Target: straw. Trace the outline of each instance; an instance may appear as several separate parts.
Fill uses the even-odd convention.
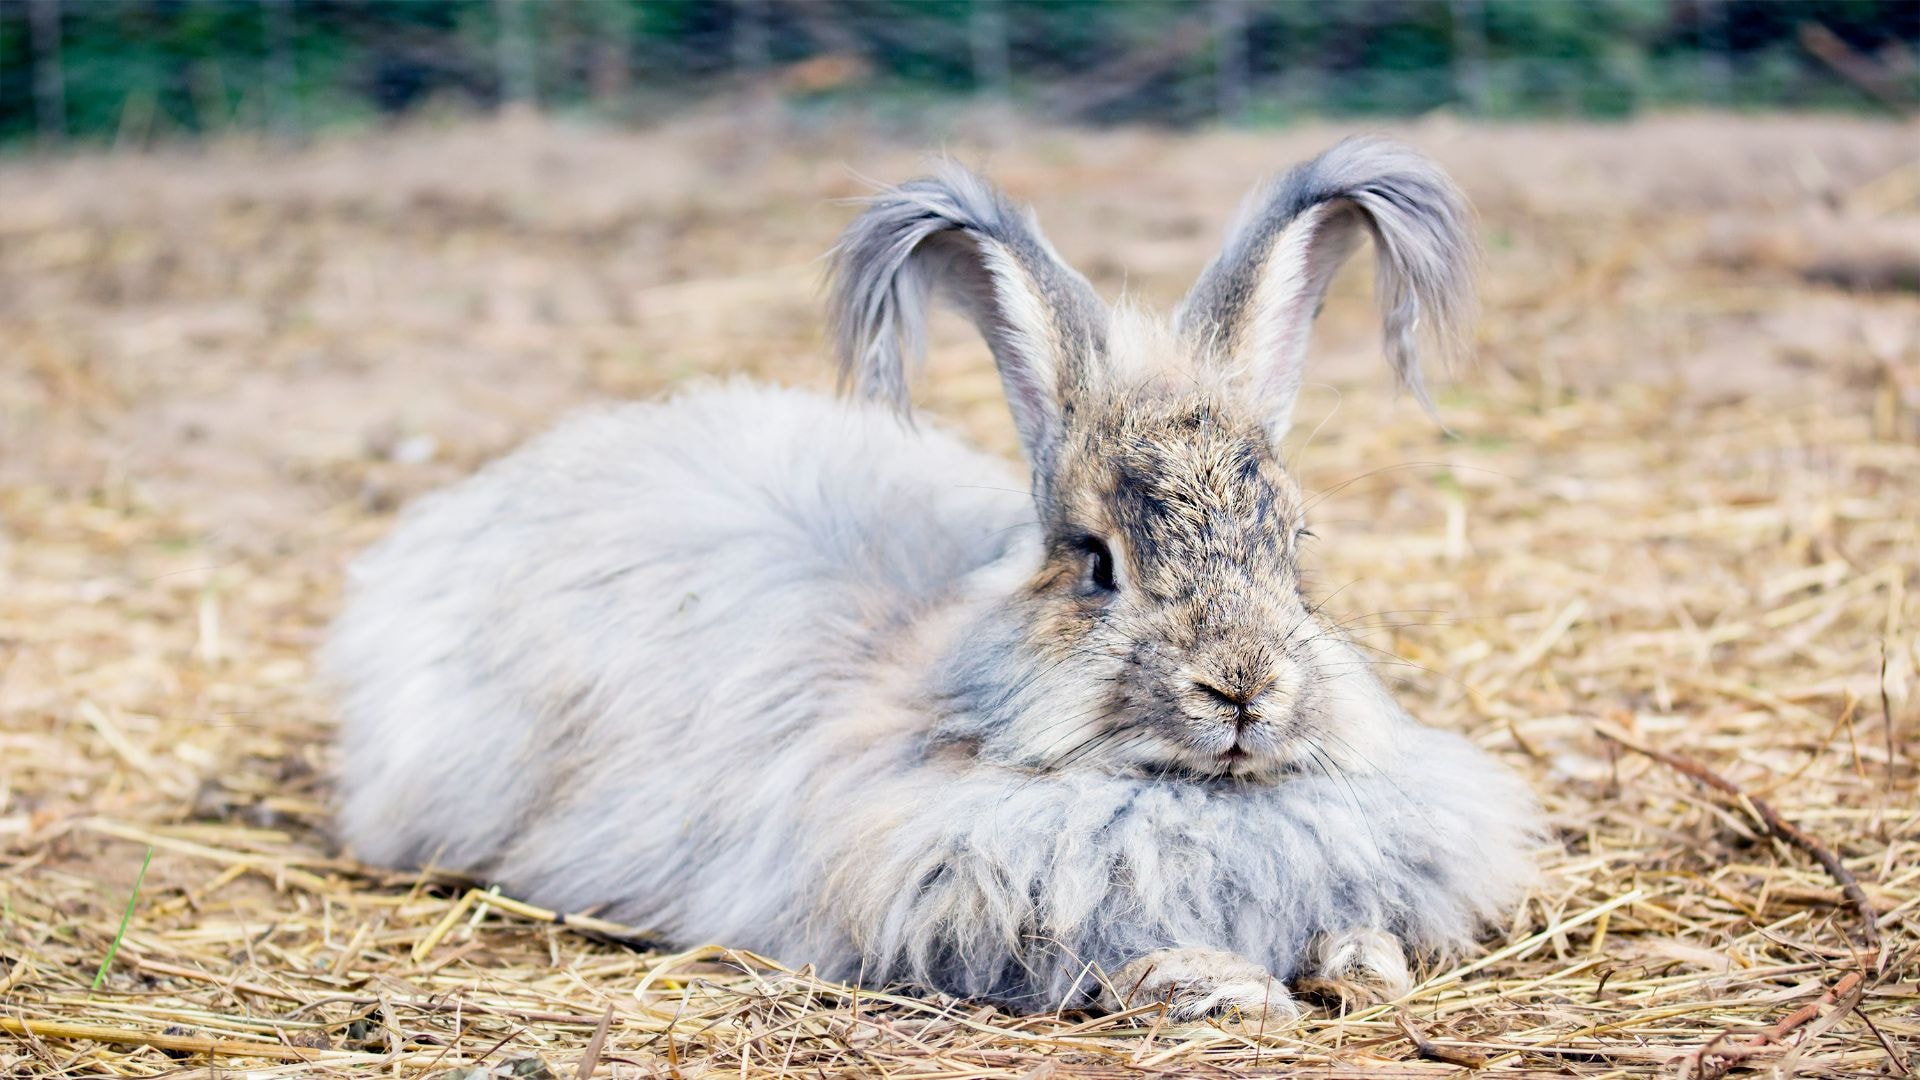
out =
[[[1298,1027],[1169,1022],[1159,1011],[1019,1016],[971,1002],[819,979],[804,956],[756,957],[732,942],[658,941],[597,911],[556,912],[457,874],[365,867],[330,838],[330,714],[310,667],[352,554],[387,531],[395,509],[530,437],[567,408],[734,372],[825,387],[814,271],[860,175],[911,176],[921,148],[836,129],[758,143],[711,123],[620,133],[548,125],[409,128],[319,144],[0,163],[0,1075],[411,1077],[472,1069],[524,1076],[1020,1078],[1285,1075],[1390,1080],[1549,1072],[1572,1077],[1911,1076],[1920,1035],[1920,651],[1920,310],[1910,294],[1843,293],[1780,262],[1729,262],[1714,246],[1721,225],[1866,231],[1912,227],[1912,128],[1829,119],[1684,117],[1601,127],[1476,127],[1438,118],[1396,133],[1436,153],[1474,197],[1489,244],[1476,364],[1441,383],[1448,437],[1394,394],[1376,348],[1363,255],[1326,304],[1289,460],[1312,505],[1306,588],[1358,632],[1396,696],[1423,721],[1464,733],[1531,781],[1553,825],[1536,891],[1466,954],[1421,961],[1415,991],[1392,1003],[1317,1001]],[[1138,131],[1001,133],[991,163],[1102,290],[1169,306],[1203,263],[1245,185],[1341,133],[1304,128],[1188,136]],[[920,396],[931,415],[1004,454],[1016,448],[986,352],[957,321],[940,321]]]

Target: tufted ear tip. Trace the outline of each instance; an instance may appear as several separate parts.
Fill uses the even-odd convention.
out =
[[[975,324],[990,347],[1030,463],[1041,470],[1057,433],[1062,396],[1080,383],[1104,347],[1105,309],[1084,279],[1058,259],[1027,213],[979,176],[948,160],[931,176],[888,188],[872,196],[830,254],[829,318],[843,389],[888,401],[906,412],[910,379],[924,360],[928,309],[936,292],[955,303]]]
[[[1381,313],[1385,356],[1400,380],[1431,414],[1435,409],[1420,372],[1423,347],[1447,356],[1462,350],[1474,311],[1473,278],[1478,259],[1470,210],[1464,196],[1441,169],[1413,150],[1383,138],[1362,137],[1345,140],[1262,189],[1244,205],[1221,253],[1200,278],[1182,306],[1178,320],[1182,334],[1201,345],[1215,363],[1250,372],[1282,429],[1301,384],[1311,325],[1334,274],[1367,236],[1375,241],[1376,301]]]

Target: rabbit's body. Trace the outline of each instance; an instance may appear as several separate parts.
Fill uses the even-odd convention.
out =
[[[946,657],[969,654],[1005,585],[1029,577],[1041,558],[1031,502],[1005,464],[883,410],[795,391],[738,384],[584,415],[461,485],[423,501],[355,570],[355,601],[337,627],[326,661],[353,682],[342,711],[344,838],[377,863],[465,867],[534,902],[569,911],[592,907],[681,943],[727,942],[845,977],[910,977],[957,992],[1025,1005],[1070,1004],[1100,988],[1092,975],[1167,945],[1230,949],[1290,978],[1314,933],[1380,929],[1435,948],[1460,938],[1522,868],[1512,859],[1526,797],[1516,784],[1449,793],[1456,776],[1491,771],[1463,739],[1416,725],[1379,697],[1390,731],[1369,775],[1303,773],[1278,785],[980,766],[935,736],[973,718],[933,711]]]
[[[818,796],[823,814],[852,793],[819,789],[822,780],[870,778],[879,762],[897,763],[927,723],[888,706],[878,683],[911,654],[918,620],[956,598],[957,583],[1018,541],[1033,512],[1008,466],[932,431],[913,432],[882,408],[849,406],[809,393],[736,383],[661,403],[594,410],[411,510],[391,537],[356,564],[352,602],[333,632],[325,664],[349,690],[342,705],[341,828],[357,853],[383,864],[466,867],[565,911],[599,904],[662,934],[764,945],[792,939],[796,895],[822,882],[792,880],[817,820],[796,810]],[[748,867],[762,890],[699,868]]]
[[[1031,491],[1006,464],[878,406],[740,383],[585,415],[414,509],[362,563],[324,659],[342,694],[341,828],[355,852],[380,863],[461,868],[559,910],[594,908],[680,944],[728,943],[846,978],[901,980],[1026,1008],[1168,998],[1179,1013],[1288,1007],[1276,976],[1405,983],[1404,950],[1451,950],[1514,899],[1528,877],[1532,804],[1520,781],[1458,736],[1415,724],[1372,675],[1373,659],[1320,621],[1293,585],[1300,498],[1272,451],[1273,417],[1249,418],[1232,378],[1155,361],[1151,333],[1108,321],[983,188],[903,196],[900,213],[971,222],[983,263],[888,264],[940,239],[884,203],[850,233],[843,260],[870,248],[876,269],[842,272],[841,327],[890,393],[885,334],[914,337],[913,273],[958,273],[963,304],[985,321],[1034,473]],[[1197,291],[1229,307],[1261,293],[1215,269]],[[1269,245],[1296,255],[1352,242],[1325,231]],[[1285,335],[1225,327],[1205,340],[1281,342]],[[1331,230],[1312,203],[1288,212]],[[1105,374],[1068,369],[1098,355]]]

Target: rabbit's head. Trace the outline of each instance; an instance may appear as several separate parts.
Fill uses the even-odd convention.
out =
[[[1046,768],[1082,761],[1110,768],[1260,777],[1341,760],[1360,735],[1341,728],[1375,686],[1351,648],[1331,635],[1299,584],[1304,502],[1278,452],[1301,381],[1310,324],[1334,273],[1366,235],[1375,239],[1388,359],[1421,400],[1416,337],[1450,345],[1469,317],[1472,244],[1465,202],[1444,175],[1416,154],[1380,140],[1348,140],[1251,197],[1228,240],[1169,323],[1107,305],[1054,253],[1031,219],[983,181],[955,167],[879,194],[836,249],[832,308],[845,377],[859,390],[907,405],[908,362],[922,351],[926,305],[937,288],[974,320],[991,348],[1032,473],[1045,559],[1007,601],[1013,656],[984,665],[1021,672],[982,693],[999,725],[967,736],[994,744],[996,754]]]

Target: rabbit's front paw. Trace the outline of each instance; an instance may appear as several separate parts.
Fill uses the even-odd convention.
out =
[[[1387,932],[1370,928],[1318,934],[1311,943],[1308,969],[1296,982],[1296,987],[1304,993],[1335,1000],[1349,1007],[1365,1006],[1396,998],[1406,993],[1412,985],[1402,941]]]
[[[1238,1014],[1241,1019],[1275,1025],[1291,1023],[1302,1015],[1285,986],[1271,976],[1264,968],[1238,955],[1218,950],[1172,948],[1159,950],[1132,961],[1115,973],[1101,993],[1101,1006],[1113,1010],[1165,1002],[1170,1019],[1184,1021],[1215,1015]]]

